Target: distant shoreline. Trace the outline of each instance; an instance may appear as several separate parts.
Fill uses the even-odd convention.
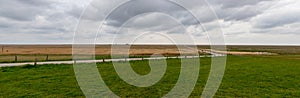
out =
[[[96,46],[107,46],[118,45],[122,46],[126,45],[137,46],[224,46],[222,45],[205,45],[207,44],[203,45],[205,44],[201,45],[203,44],[198,45],[186,44],[177,44],[179,45],[171,44],[96,44],[94,45]],[[65,46],[80,45],[93,45],[95,44],[91,44],[0,44],[0,46]],[[300,45],[259,45],[261,44],[256,45],[252,44],[254,45],[241,45],[235,44],[237,45],[224,45],[227,46],[262,46],[277,47],[287,46],[288,47],[292,46],[293,47],[300,47]]]

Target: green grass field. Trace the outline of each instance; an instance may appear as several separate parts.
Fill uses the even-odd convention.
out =
[[[300,55],[295,55],[283,56],[277,55],[279,56],[228,56],[226,71],[220,88],[214,97],[300,97]],[[34,66],[29,66],[17,67],[12,67],[0,68],[0,97],[84,97],[76,81],[72,65],[45,65],[32,67]],[[178,78],[180,67],[180,60],[176,59],[171,59],[167,61],[168,63],[168,67],[165,76],[156,84],[150,87],[142,88],[135,87],[127,84],[118,77],[111,63],[104,63],[98,64],[98,68],[102,76],[106,83],[114,93],[122,97],[160,97],[169,92],[175,84]],[[195,88],[190,97],[197,97],[201,96],[202,91],[207,79],[210,68],[210,58],[201,58],[201,68],[199,78]],[[146,74],[150,72],[150,68],[147,61],[133,61],[131,63],[134,70],[140,74]]]

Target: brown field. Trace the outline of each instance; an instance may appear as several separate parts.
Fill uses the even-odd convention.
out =
[[[15,61],[17,55],[17,60],[18,62],[31,61],[35,60],[36,58],[41,61],[54,60],[71,60],[72,58],[72,45],[0,45],[1,48],[0,53],[0,62],[17,62]],[[206,45],[198,46],[197,45],[198,49],[199,50],[194,50],[190,48],[187,47],[193,47],[191,46],[178,46],[179,48],[180,47],[181,52],[179,52],[177,46],[172,45],[134,45],[130,46],[126,45],[118,45],[113,49],[118,49],[113,53],[118,54],[125,54],[128,52],[123,50],[127,47],[130,47],[129,54],[132,55],[151,55],[155,53],[157,54],[170,55],[174,55],[185,54],[189,55],[193,54],[197,54],[201,51],[197,51],[200,50],[206,50],[210,48],[210,46],[204,46]],[[231,46],[227,46],[227,50],[231,52],[222,52],[220,53],[225,53],[233,55],[254,55],[261,54],[256,52],[266,52],[280,54],[282,55],[287,54],[300,54],[300,46],[249,46],[233,45]],[[110,45],[97,45],[95,48],[95,54],[98,56],[106,56],[110,54],[112,46]],[[208,54],[203,52],[202,54]]]
[[[60,60],[71,60],[72,58],[72,45],[0,45],[2,49],[0,51],[0,62],[19,62],[34,61],[37,57],[38,61]],[[162,45],[164,46],[156,45],[148,45],[150,46],[142,45],[136,45],[132,46],[124,45],[120,45],[116,46],[113,46],[115,51],[114,50],[114,54],[121,54],[119,55],[127,54],[127,51],[124,51],[125,48],[129,47],[130,50],[129,53],[132,56],[148,56],[153,54],[172,55],[179,55],[180,53],[177,48],[176,46],[168,45]],[[95,51],[96,57],[101,58],[106,57],[111,54],[111,50],[112,46],[108,45],[98,45],[95,47]],[[182,54],[184,54],[189,55],[198,53],[198,51],[196,50],[191,50],[190,48],[184,47],[183,46],[181,53]],[[83,54],[88,53],[85,51],[81,52],[78,52]],[[85,48],[81,49],[83,50],[78,50],[76,51],[81,51],[87,49]]]
[[[0,52],[0,55],[16,55],[14,54],[23,55],[48,55],[71,55],[72,53],[72,45],[1,45],[3,46],[0,45],[3,49],[4,50]],[[168,45],[135,45],[131,46],[121,45],[117,45],[119,46],[114,46],[113,45],[114,49],[120,50],[118,54],[123,54],[128,52],[124,51],[126,47],[130,47],[130,54],[148,54],[159,53],[163,54],[165,53],[174,54],[178,54],[179,52],[176,46]],[[99,45],[95,47],[95,54],[98,55],[108,55],[112,52],[111,51],[112,46],[108,45]],[[191,49],[186,47],[183,47],[182,49],[182,53],[197,53],[197,51]]]
[[[1,48],[3,48],[2,51],[0,49],[0,55],[8,55],[23,54],[38,55],[36,54],[63,55],[71,55],[72,53],[72,45],[0,45]],[[227,50],[229,51],[248,52],[267,52],[283,54],[300,54],[300,46],[249,46],[243,45],[245,46],[239,45],[233,45],[231,46],[227,46]],[[179,53],[177,47],[173,45],[133,45],[131,46],[130,47],[130,54],[141,54],[166,53],[175,54]],[[103,55],[110,54],[111,52],[111,46],[109,45],[97,45],[95,49],[95,54],[99,55]],[[195,51],[188,48],[185,47],[187,46],[183,46],[182,45],[183,53],[194,53]],[[211,47],[207,46],[203,46],[197,46],[199,50],[200,49],[208,49]],[[122,48],[129,47],[125,45],[124,45],[120,45],[115,47],[124,49]]]

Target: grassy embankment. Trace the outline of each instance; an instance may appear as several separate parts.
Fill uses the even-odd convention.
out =
[[[300,56],[294,55],[286,56],[279,56],[229,56],[228,58],[226,70],[224,78],[219,90],[218,91],[215,96],[218,97],[300,97]],[[44,65],[42,66],[34,66],[12,67],[0,68],[0,97],[84,97],[76,81],[72,65]],[[170,59],[168,62],[168,66],[167,71],[163,78],[156,84],[147,88],[138,88],[127,84],[118,77],[111,62],[98,64],[98,68],[106,83],[114,93],[123,97],[141,97],[145,96],[156,97],[160,97],[170,91],[175,84],[178,78],[180,67],[180,60],[176,59]],[[198,97],[200,96],[207,79],[210,67],[210,58],[201,58],[201,70],[199,75],[199,79],[191,97]],[[132,66],[135,71],[140,74],[146,74],[151,71],[147,61],[132,61]]]

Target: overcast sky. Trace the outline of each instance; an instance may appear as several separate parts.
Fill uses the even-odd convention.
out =
[[[121,0],[32,0],[0,0],[0,44],[71,44],[73,41],[73,37],[79,21],[90,21],[81,28],[77,32],[87,31],[86,35],[82,36],[89,39],[95,38],[94,34],[97,34],[92,30],[97,30],[101,22],[104,22],[103,32],[97,35],[97,43],[144,43],[165,44],[172,43],[172,40],[178,42],[189,43],[188,39],[194,41],[198,44],[209,44],[208,33],[212,32],[221,26],[224,34],[226,44],[248,44],[271,45],[300,45],[300,0],[207,0],[209,6],[187,0],[174,0],[186,5],[184,8],[173,6],[162,0],[150,0],[137,2],[122,6],[118,9],[112,12],[106,22],[100,19],[104,19],[109,11],[103,9],[110,9],[115,8],[116,2]],[[184,9],[200,13],[193,13],[200,19],[201,25]],[[84,15],[80,18],[83,11],[88,12],[93,12],[93,15]],[[213,18],[215,16],[210,8],[211,7],[218,18]],[[200,26],[205,24],[205,30]],[[154,11],[159,11],[164,13],[159,13]],[[154,13],[143,13],[145,12],[152,12]],[[116,29],[121,26],[121,29]]]

